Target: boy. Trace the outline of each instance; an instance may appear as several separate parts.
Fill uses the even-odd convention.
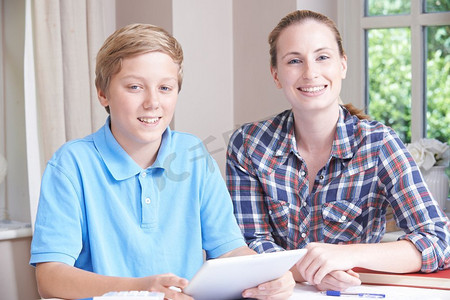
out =
[[[172,131],[168,127],[172,118],[182,81],[182,67],[183,55],[181,47],[173,37],[162,29],[151,25],[133,24],[118,30],[107,39],[97,55],[96,85],[100,102],[110,115],[101,129],[85,138],[68,142],[57,151],[49,162],[44,173],[32,247],[30,264],[35,265],[39,291],[42,297],[81,298],[104,294],[109,291],[132,290],[161,291],[169,299],[192,299],[188,296],[169,287],[177,287],[182,290],[203,263],[202,248],[208,258],[212,258],[254,254],[246,245],[234,218],[230,198],[216,164],[207,153],[200,140],[191,135]],[[266,295],[276,295],[275,299],[287,299],[295,284],[289,271],[283,277],[243,292],[244,296],[263,299]]]

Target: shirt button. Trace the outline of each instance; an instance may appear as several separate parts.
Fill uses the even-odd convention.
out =
[[[143,171],[142,173],[141,171],[141,176],[145,178],[147,174],[147,173]]]
[[[150,198],[146,198],[145,201],[146,204],[150,204],[151,203],[151,199]]]
[[[306,201],[302,201],[301,205],[303,206],[301,207],[306,207]]]
[[[306,237],[306,233],[303,232],[301,235],[302,238],[305,238]]]
[[[321,174],[319,177],[320,180],[323,180],[324,178],[323,174],[322,176]]]
[[[305,177],[306,173],[305,171],[301,171],[300,174],[301,177]]]
[[[345,221],[347,219],[346,216],[341,216],[340,219],[340,221]]]

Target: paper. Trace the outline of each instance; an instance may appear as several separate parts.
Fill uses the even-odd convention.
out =
[[[118,292],[109,292],[101,296],[94,297],[93,300],[131,300],[131,299],[138,300],[164,300],[164,293],[159,292],[137,291],[122,291]]]

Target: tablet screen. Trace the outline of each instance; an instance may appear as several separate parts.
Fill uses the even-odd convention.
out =
[[[240,299],[243,291],[248,288],[254,287],[262,283],[273,280],[280,277],[286,272],[306,253],[306,249],[293,250],[267,253],[225,258],[212,259],[205,262],[186,287],[183,292],[193,297],[197,300],[230,299]]]

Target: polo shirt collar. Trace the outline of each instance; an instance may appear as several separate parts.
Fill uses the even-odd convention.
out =
[[[144,170],[128,155],[128,154],[117,141],[110,130],[110,117],[108,116],[105,125],[94,134],[93,137],[94,143],[107,168],[113,177],[117,180],[123,180],[134,176]],[[150,168],[163,168],[164,170],[163,164],[170,151],[170,143],[171,137],[170,128],[167,128],[163,133],[161,145],[155,162]]]
[[[172,132],[170,128],[171,127],[167,127],[165,131],[163,133],[160,147],[155,161],[153,164],[150,168],[157,168],[166,169],[165,164],[166,166],[166,162],[171,161],[170,157],[168,156],[172,156],[175,152],[175,149],[172,149]]]

